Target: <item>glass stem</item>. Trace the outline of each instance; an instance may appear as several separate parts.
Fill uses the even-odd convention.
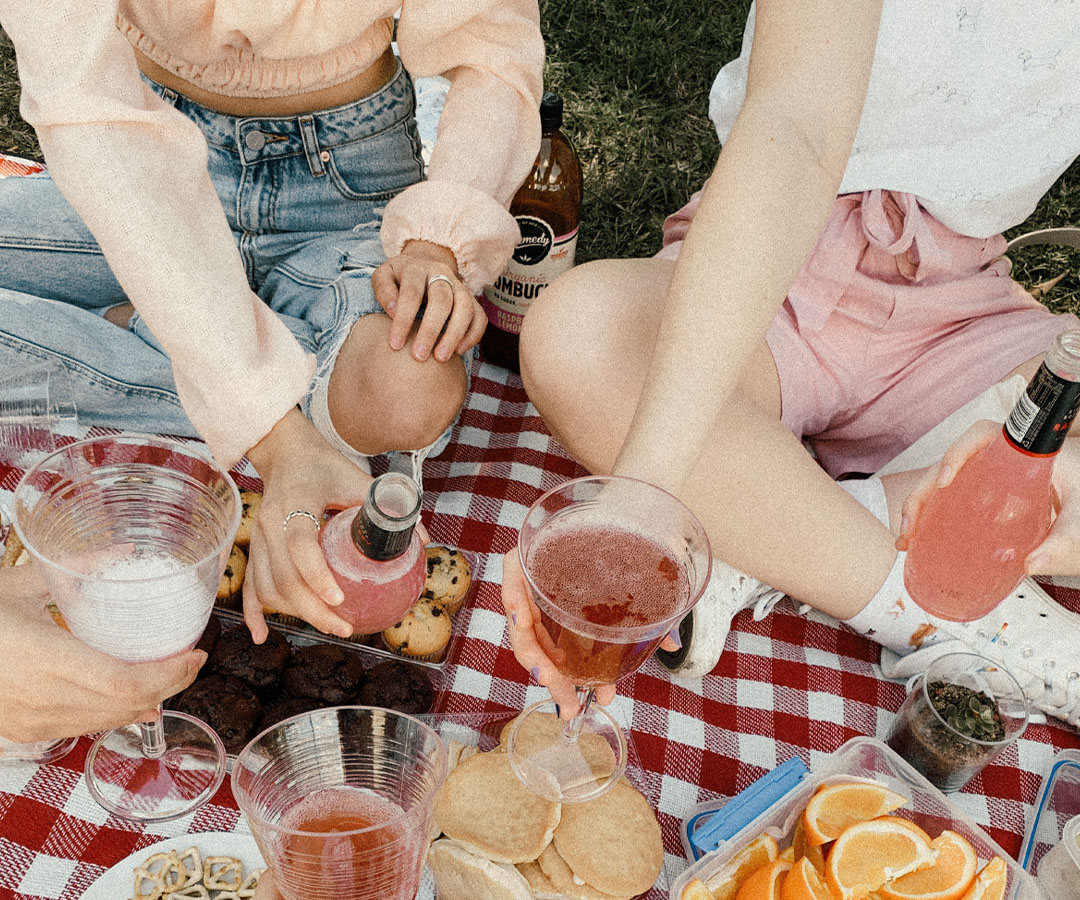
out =
[[[563,738],[568,743],[576,742],[580,734],[595,696],[593,688],[589,687],[577,687],[579,709],[578,713],[566,723],[563,729]]]
[[[145,758],[150,759],[160,759],[164,754],[166,749],[163,722],[163,708],[159,702],[156,712],[155,721],[148,723],[139,723],[142,745],[142,751]]]

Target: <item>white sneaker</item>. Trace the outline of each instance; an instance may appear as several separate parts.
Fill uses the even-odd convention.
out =
[[[676,651],[657,650],[656,659],[678,677],[697,678],[708,674],[716,665],[723,651],[732,619],[739,611],[753,606],[755,621],[765,618],[785,595],[714,557],[711,577],[700,600],[680,624],[679,631],[682,646]]]
[[[1031,577],[1026,579],[989,614],[973,622],[959,623],[934,620],[940,630],[952,638],[903,656],[883,647],[881,658],[882,671],[887,678],[906,679],[923,672],[935,658],[950,652],[970,650],[992,659],[1009,670],[1021,685],[1031,706],[1046,715],[1061,719],[1074,726],[1080,726],[1080,615],[1070,611],[1053,599]]]

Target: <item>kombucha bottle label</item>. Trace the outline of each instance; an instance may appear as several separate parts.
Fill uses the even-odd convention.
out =
[[[481,302],[491,323],[502,330],[516,334],[520,333],[522,320],[529,306],[549,283],[573,266],[579,229],[557,237],[546,221],[532,216],[516,216],[522,237],[506,269],[494,284],[485,289]]]
[[[1080,383],[1064,379],[1054,374],[1043,363],[1004,424],[1004,432],[1008,440],[1018,449],[1028,454],[1038,456],[1049,456],[1058,452],[1080,407]]]

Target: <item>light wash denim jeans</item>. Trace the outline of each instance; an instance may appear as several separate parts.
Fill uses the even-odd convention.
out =
[[[354,323],[363,316],[382,312],[371,289],[370,276],[384,258],[378,234],[383,211],[391,197],[424,177],[421,144],[414,117],[415,99],[411,79],[401,68],[382,89],[354,103],[314,114],[282,118],[239,118],[216,113],[154,83],[153,90],[200,126],[209,146],[209,171],[229,222],[252,289],[279,315],[303,347],[317,356],[317,371],[301,408],[332,444],[358,462],[363,460],[335,433],[327,407],[327,385],[337,354]],[[127,300],[94,239],[47,174],[0,179],[0,372],[52,359],[71,373],[81,423],[197,437],[180,404],[167,355],[137,314],[126,331],[102,319],[103,310]],[[439,452],[449,439],[449,430],[419,457]]]

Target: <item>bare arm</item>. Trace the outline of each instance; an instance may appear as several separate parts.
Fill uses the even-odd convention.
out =
[[[732,394],[752,350],[760,342],[824,224],[839,187],[859,121],[875,47],[882,0],[759,0],[745,102],[712,174],[676,267],[643,392],[615,469],[677,491],[696,460],[717,415]]]

